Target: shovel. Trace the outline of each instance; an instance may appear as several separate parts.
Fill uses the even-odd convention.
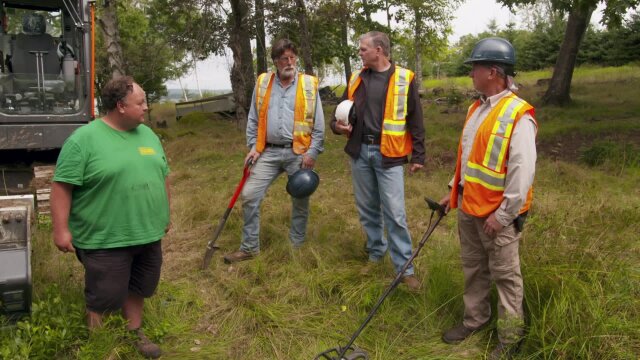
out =
[[[343,347],[339,346],[325,351],[316,356],[313,360],[365,360],[369,359],[367,353],[354,345],[356,339],[364,329],[373,317],[383,302],[387,297],[399,284],[404,273],[413,261],[425,244],[427,240],[433,232],[442,219],[446,214],[445,208],[435,201],[425,197],[428,206],[432,211],[428,228],[422,238],[417,248],[403,266],[389,286],[378,300],[366,318],[350,339],[347,345]],[[433,216],[437,211],[438,217],[433,225],[430,224]],[[337,357],[332,355],[337,353]]]
[[[212,239],[208,243],[206,249],[205,255],[203,261],[202,270],[208,269],[213,255],[215,251],[219,249],[219,247],[215,246],[215,243],[220,234],[221,233],[228,218],[243,188],[246,181],[250,174],[250,170],[253,165],[252,159],[249,159],[245,164],[243,172],[243,176],[240,182],[237,186],[233,196],[230,201],[226,210],[220,220],[213,234]]]

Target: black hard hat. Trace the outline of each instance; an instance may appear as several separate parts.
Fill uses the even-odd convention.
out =
[[[318,174],[314,170],[308,169],[300,169],[293,174],[289,176],[286,188],[287,192],[293,197],[298,198],[304,198],[309,196],[317,189],[320,180]]]
[[[477,43],[472,51],[471,56],[463,63],[487,62],[503,64],[513,66],[515,65],[515,50],[510,42],[505,39],[497,37],[489,37],[481,40]]]

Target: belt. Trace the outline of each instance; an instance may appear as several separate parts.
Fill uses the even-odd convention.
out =
[[[292,146],[292,144],[291,143],[287,144],[278,144],[268,143],[267,142],[266,147],[283,148],[291,148]]]
[[[363,144],[374,145],[379,145],[380,143],[380,138],[379,136],[371,135],[363,135],[362,138],[362,142]]]

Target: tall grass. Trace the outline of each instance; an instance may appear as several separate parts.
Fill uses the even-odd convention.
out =
[[[345,344],[394,276],[389,258],[366,275],[359,273],[367,258],[363,248],[365,239],[355,210],[348,157],[342,150],[345,140],[328,132],[325,142],[326,151],[317,160],[322,183],[312,198],[306,246],[293,250],[287,239],[291,208],[283,176],[273,183],[262,205],[260,255],[254,260],[232,265],[223,264],[221,255],[239,247],[242,224],[240,204],[236,205],[218,241],[221,251],[215,254],[210,269],[199,270],[206,245],[241,176],[246,147],[243,133],[230,122],[208,120],[200,114],[165,129],[165,148],[171,165],[173,229],[163,241],[165,259],[159,292],[147,302],[144,324],[146,332],[162,345],[167,359],[309,359],[330,347]],[[568,161],[541,154],[538,164],[533,206],[521,246],[528,331],[518,359],[637,359],[640,354],[640,189],[637,172],[624,170],[614,162],[587,165],[578,158]],[[367,351],[372,359],[481,359],[496,343],[495,324],[458,345],[446,345],[439,339],[443,331],[461,321],[463,290],[455,212],[445,218],[414,263],[423,290],[411,294],[402,284],[388,298],[356,343]],[[36,301],[45,303],[52,318],[74,313],[63,327],[74,331],[72,338],[63,338],[50,353],[40,356],[29,346],[21,353],[4,351],[5,357],[138,359],[120,317],[113,317],[106,330],[89,335],[82,326],[82,271],[77,261],[54,250],[46,223],[34,240],[34,285]],[[624,94],[632,93],[639,76],[622,83],[576,82],[574,98],[604,117],[601,121],[585,121],[582,106],[538,109],[540,142],[562,139],[568,130],[580,132],[585,143],[606,135],[589,129],[603,121],[620,129],[637,127],[639,119],[624,115],[640,106],[640,100]],[[406,177],[408,222],[415,243],[427,228],[430,214],[422,197],[441,198],[453,171],[453,159],[464,113],[442,113],[437,105],[425,105],[428,162],[426,172]],[[618,87],[624,103],[612,110],[610,97],[602,95],[602,89]],[[14,328],[0,335],[1,347],[27,337]],[[28,323],[34,326],[54,325],[35,314]],[[522,95],[535,101],[539,89],[531,85]],[[42,348],[48,341],[42,333],[29,340]]]

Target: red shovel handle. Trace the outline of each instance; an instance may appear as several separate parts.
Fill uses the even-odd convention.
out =
[[[234,193],[234,194],[229,203],[228,208],[229,209],[233,208],[233,207],[239,196],[241,191],[243,188],[246,181],[250,174],[250,169],[254,163],[250,160],[245,166],[243,172],[243,176]]]

